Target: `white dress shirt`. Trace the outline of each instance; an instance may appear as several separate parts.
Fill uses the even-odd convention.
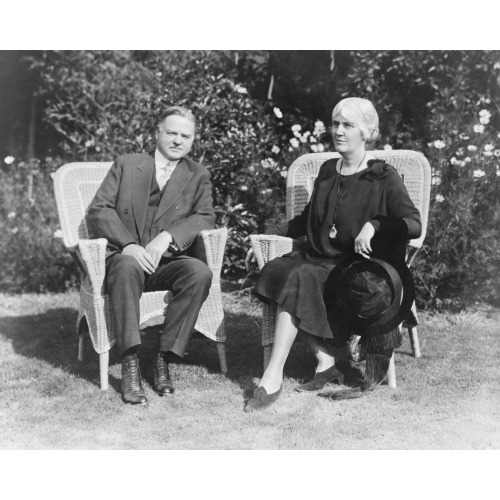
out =
[[[170,161],[156,148],[155,155],[156,179],[161,191],[165,185],[168,181],[173,171],[177,165],[178,160],[174,161]]]

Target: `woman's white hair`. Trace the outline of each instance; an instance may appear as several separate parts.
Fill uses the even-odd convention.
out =
[[[373,142],[379,134],[379,119],[378,114],[374,106],[370,100],[364,98],[350,97],[342,100],[335,106],[332,112],[332,117],[343,110],[345,116],[348,112],[352,117],[352,119],[360,129],[363,137],[366,142]]]

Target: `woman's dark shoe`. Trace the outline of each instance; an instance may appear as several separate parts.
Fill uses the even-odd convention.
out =
[[[245,412],[250,412],[255,411],[262,410],[272,405],[279,397],[282,391],[282,385],[279,390],[271,394],[268,394],[264,387],[259,387],[255,390],[251,399],[247,403],[244,409]]]
[[[169,374],[168,364],[164,358],[164,354],[162,352],[158,352],[155,358],[153,363],[154,375],[154,388],[161,396],[174,393],[175,388]]]
[[[147,401],[142,385],[138,359],[127,360],[122,362],[122,371],[121,386],[122,400],[127,403],[134,404],[145,404]]]
[[[337,380],[339,385],[343,385],[344,377],[344,373],[338,370],[335,365],[326,370],[316,373],[312,381],[302,384],[296,387],[295,390],[299,392],[306,392],[317,391],[323,389],[327,384]]]

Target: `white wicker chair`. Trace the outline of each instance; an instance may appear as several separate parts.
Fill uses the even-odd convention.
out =
[[[83,162],[67,164],[59,168],[53,176],[56,200],[63,236],[63,242],[78,264],[81,276],[80,303],[77,325],[79,337],[78,360],[83,361],[87,330],[92,341],[93,347],[99,355],[101,389],[106,390],[108,386],[109,351],[116,341],[111,320],[108,296],[104,289],[106,239],[90,239],[84,217],[89,205],[112,163],[108,162]],[[227,228],[202,231],[190,250],[192,255],[207,263],[214,275],[209,295],[202,307],[195,328],[210,339],[216,340],[221,370],[224,374],[228,371],[225,350],[225,333],[220,281],[220,276],[227,236]],[[168,304],[172,294],[168,291],[143,293],[140,303],[140,328],[163,323],[164,315],[168,313]]]
[[[427,160],[422,154],[407,150],[385,150],[383,151],[371,151],[374,157],[382,159],[396,168],[402,178],[412,200],[421,213],[422,225],[422,234],[418,239],[409,241],[407,256],[407,265],[411,264],[426,235],[430,199],[431,169]],[[286,199],[286,216],[288,220],[301,213],[308,202],[313,190],[314,183],[322,163],[331,158],[339,158],[339,153],[314,153],[304,155],[295,160],[288,171]],[[270,235],[251,235],[251,243],[260,270],[268,261],[285,254],[302,245],[302,241],[280,236]],[[275,312],[272,306],[263,304],[262,334],[262,344],[264,348],[264,371],[268,364],[272,350],[272,345],[274,338]],[[416,322],[407,325],[413,353],[416,358],[421,357]],[[396,381],[393,355],[388,374],[389,383],[390,387],[396,387]],[[417,314],[414,303],[412,309],[416,321]]]

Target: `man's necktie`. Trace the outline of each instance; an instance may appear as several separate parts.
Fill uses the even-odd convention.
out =
[[[163,165],[158,169],[159,171],[157,177],[157,181],[160,188],[161,191],[169,179],[171,175],[172,168],[169,162],[168,164]]]

